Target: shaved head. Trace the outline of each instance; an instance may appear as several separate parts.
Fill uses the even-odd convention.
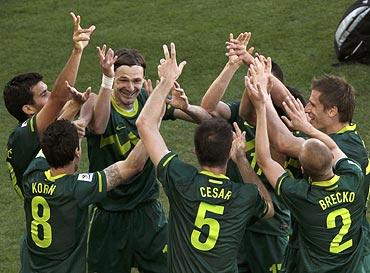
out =
[[[322,177],[331,172],[332,168],[332,164],[333,158],[332,154],[330,150],[324,143],[317,139],[312,138],[307,140],[303,145],[299,154],[299,160],[305,173],[313,179],[316,177]]]

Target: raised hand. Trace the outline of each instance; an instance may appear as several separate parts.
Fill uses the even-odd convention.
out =
[[[245,85],[250,99],[256,109],[258,108],[265,107],[265,106],[267,99],[268,93],[267,95],[267,90],[263,90],[260,83],[253,81],[253,78],[250,74],[249,76],[245,76]]]
[[[87,125],[85,121],[80,119],[72,121],[72,124],[76,127],[79,139],[82,139],[85,135],[85,130]]]
[[[175,108],[185,111],[188,109],[189,103],[188,99],[184,91],[181,87],[176,81],[172,89],[172,95],[171,99],[169,103]]]
[[[171,48],[170,53],[167,46],[168,45],[163,45],[164,57],[165,58],[160,60],[160,65],[158,65],[158,74],[161,80],[164,79],[162,78],[169,80],[174,81],[181,75],[184,65],[185,67],[186,61],[181,62],[178,66],[178,63],[177,65],[175,44],[171,42],[170,47]]]
[[[114,52],[110,47],[107,52],[107,48],[105,44],[101,47],[103,48],[97,47],[97,52],[99,59],[100,66],[102,71],[104,75],[110,78],[113,78],[114,76],[114,64],[116,61],[118,57],[114,55]]]
[[[80,16],[78,15],[76,16],[73,12],[69,12],[73,20],[74,25],[74,29],[73,36],[74,47],[76,50],[80,50],[82,51],[88,44],[91,36],[95,29],[95,26],[93,25],[86,29],[81,28],[80,24],[81,20]]]
[[[230,41],[226,42],[228,52],[226,54],[229,58],[229,62],[232,63],[239,63],[243,62],[248,65],[252,63],[253,63],[254,59],[252,55],[254,50],[253,46],[247,50],[247,46],[251,37],[251,33],[249,32],[243,32],[245,33],[240,33],[236,39],[233,38],[233,34],[231,33],[230,32],[229,40]]]
[[[75,88],[68,83],[68,81],[66,81],[67,88],[69,89],[71,95],[71,99],[76,103],[80,105],[81,105],[86,102],[89,98],[91,93],[91,87],[88,87],[84,93],[80,92]]]
[[[269,91],[268,87],[270,79],[271,69],[271,59],[269,58],[266,59],[263,55],[259,55],[254,59],[254,63],[250,65],[248,72],[250,76],[252,83],[258,84],[261,86],[262,90],[264,90]]]
[[[283,115],[282,119],[290,129],[295,130],[301,131],[305,133],[307,133],[312,126],[305,112],[304,107],[300,100],[298,99],[296,100],[292,98],[288,97],[282,104],[287,115],[288,115],[289,119]]]
[[[232,146],[230,152],[230,156],[233,161],[236,162],[239,160],[243,159],[246,155],[245,154],[245,132],[241,132],[240,128],[238,127],[237,123],[234,122],[233,124],[235,131],[234,133],[233,131],[233,139]]]

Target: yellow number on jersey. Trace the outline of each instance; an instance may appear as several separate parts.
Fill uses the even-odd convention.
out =
[[[344,236],[348,233],[351,223],[351,219],[349,210],[345,208],[341,208],[341,209],[336,210],[328,214],[327,219],[327,228],[329,229],[337,227],[335,221],[336,217],[340,216],[342,219],[343,226],[340,228],[339,232],[333,239],[330,244],[330,249],[328,250],[332,253],[339,253],[349,248],[353,245],[353,243],[352,239],[349,240],[343,243],[341,243],[343,239],[343,235]]]
[[[47,222],[50,218],[50,208],[47,202],[44,197],[40,196],[36,196],[32,199],[31,204],[33,221],[31,223],[31,233],[32,239],[36,245],[42,248],[46,248],[50,246],[52,242],[52,232],[50,224]],[[41,225],[43,230],[43,238],[39,238],[39,233],[38,226]],[[43,207],[42,208],[42,215],[39,215],[39,206]]]
[[[224,207],[219,205],[214,205],[203,202],[200,203],[195,223],[195,226],[201,229],[205,225],[209,225],[209,233],[207,238],[205,242],[200,241],[201,232],[197,230],[193,230],[191,237],[191,242],[193,246],[199,250],[204,251],[208,251],[214,248],[215,245],[218,238],[220,229],[220,225],[218,221],[212,218],[206,218],[206,212],[209,211],[216,214],[222,215],[224,211]]]

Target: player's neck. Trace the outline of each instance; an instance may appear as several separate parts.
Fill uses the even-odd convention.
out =
[[[212,167],[201,165],[201,169],[212,173],[218,175],[225,175],[226,171],[226,165],[223,167]]]
[[[334,174],[332,170],[333,169],[328,169],[326,173],[318,176],[311,176],[311,181],[313,182],[326,181],[331,179],[332,177],[333,179]]]
[[[343,128],[349,125],[349,122],[338,122],[334,123],[327,127],[323,130],[322,131],[327,134],[331,134],[335,133],[339,131]]]
[[[74,164],[72,163],[71,163],[67,165],[62,167],[55,168],[51,167],[50,170],[52,176],[55,176],[63,174],[71,174],[75,173],[76,169]]]

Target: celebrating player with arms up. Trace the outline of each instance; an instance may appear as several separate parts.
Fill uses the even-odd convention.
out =
[[[296,128],[312,137],[303,144],[298,156],[303,170],[309,178],[305,179],[295,179],[276,162],[271,157],[269,146],[269,138],[267,132],[266,109],[266,101],[270,99],[267,93],[267,79],[263,75],[263,67],[257,58],[255,64],[249,69],[255,69],[257,77],[246,77],[246,85],[257,114],[256,147],[257,162],[279,197],[289,208],[297,224],[297,243],[299,249],[295,257],[294,263],[290,263],[288,267],[283,269],[288,273],[313,272],[321,273],[332,272],[369,272],[365,269],[364,250],[365,237],[362,230],[362,221],[365,213],[366,197],[363,193],[367,186],[360,166],[357,162],[350,159],[340,150],[335,142],[326,134],[316,129],[307,121],[303,106],[299,102],[291,101],[289,107],[285,107]]]
[[[77,75],[82,54],[85,48],[88,44],[95,27],[93,26],[87,29],[80,28],[80,16],[76,16],[71,12],[74,23],[74,29],[73,38],[74,46],[70,57],[64,68],[58,77],[54,85],[52,92],[48,91],[46,84],[43,81],[43,77],[37,73],[29,73],[18,75],[8,82],[4,89],[4,101],[9,113],[15,117],[19,123],[9,137],[7,148],[7,159],[8,168],[13,185],[17,193],[22,197],[23,188],[21,183],[23,174],[31,160],[34,158],[40,149],[39,137],[48,126],[51,123],[58,117],[63,107],[70,97],[70,90],[65,82],[68,81],[70,85],[74,85]]]
[[[163,185],[170,202],[169,235],[169,272],[219,272],[237,272],[236,257],[239,243],[246,226],[263,217],[271,217],[274,212],[270,196],[246,160],[244,149],[244,136],[236,126],[237,133],[233,140],[233,134],[230,126],[225,120],[212,118],[200,124],[194,135],[196,152],[201,168],[201,172],[192,166],[181,161],[175,153],[169,151],[159,131],[159,125],[166,97],[168,93],[181,73],[185,62],[177,65],[176,58],[175,45],[171,43],[171,55],[168,51],[168,47],[164,46],[165,59],[158,68],[162,79],[153,92],[138,119],[137,124],[141,138],[153,163],[157,168],[157,176]],[[240,168],[245,182],[251,181],[258,185],[235,183],[225,176],[227,162],[231,155]]]
[[[27,246],[25,250],[26,254],[22,261],[23,273],[33,272],[44,273],[54,272],[63,273],[86,273],[86,255],[88,216],[88,205],[102,200],[109,191],[121,183],[127,182],[130,177],[141,171],[148,157],[141,142],[137,144],[126,160],[117,162],[101,171],[81,174],[75,173],[78,167],[81,156],[81,151],[76,127],[67,121],[59,120],[51,124],[44,133],[41,142],[41,146],[46,159],[42,156],[36,157],[25,172],[23,180],[24,188],[27,235]]]

